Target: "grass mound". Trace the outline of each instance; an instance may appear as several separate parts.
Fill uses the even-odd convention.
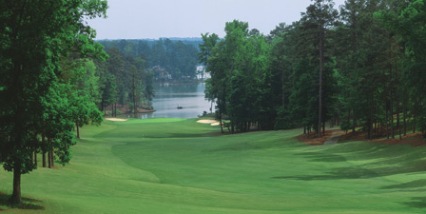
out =
[[[11,209],[4,204],[4,194],[0,194],[0,210],[13,213],[186,213],[343,213],[420,213],[426,210],[426,180],[423,173],[426,169],[425,148],[402,145],[387,145],[374,143],[352,142],[333,145],[311,146],[299,142],[296,138],[301,130],[261,132],[221,136],[217,127],[196,123],[196,120],[173,119],[151,119],[147,120],[131,120],[119,123],[107,121],[100,127],[85,127],[82,131],[83,139],[73,149],[74,156],[70,165],[53,170],[39,169],[23,177],[23,193],[26,198],[38,199],[34,202],[29,201],[28,209]],[[2,172],[0,174],[0,192],[11,194],[11,173]]]

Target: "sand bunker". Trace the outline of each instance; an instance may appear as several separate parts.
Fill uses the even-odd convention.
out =
[[[115,118],[105,118],[105,120],[116,122],[123,122],[127,121],[127,119]]]
[[[220,124],[218,121],[214,120],[198,120],[197,123],[206,124],[210,124],[212,126],[219,126]]]

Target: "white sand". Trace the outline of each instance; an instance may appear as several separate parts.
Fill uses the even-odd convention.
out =
[[[216,120],[198,120],[197,123],[206,124],[210,124],[212,126],[219,126],[220,124],[221,123]]]
[[[127,119],[113,118],[105,118],[105,120],[116,122],[123,122],[127,121]]]

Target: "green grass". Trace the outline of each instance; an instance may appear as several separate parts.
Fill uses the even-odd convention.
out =
[[[217,127],[199,124],[194,120],[172,119],[151,119],[149,120],[131,120],[127,122],[106,122],[100,127],[85,127],[82,131],[82,140],[73,149],[73,159],[69,165],[52,170],[41,168],[23,177],[22,189],[25,203],[19,208],[10,208],[4,205],[11,190],[11,173],[0,171],[0,210],[9,213],[143,213],[152,214],[161,213],[180,214],[239,213],[243,214],[260,213],[423,213],[426,209],[426,148],[398,145],[394,146],[361,142],[354,142],[323,146],[308,146],[294,139],[301,130],[260,132],[246,134],[221,136]]]

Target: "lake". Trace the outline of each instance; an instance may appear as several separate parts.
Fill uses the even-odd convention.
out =
[[[182,82],[180,83],[163,83],[154,85],[155,96],[152,102],[153,107],[156,111],[152,113],[143,114],[141,118],[195,118],[200,115],[205,111],[209,113],[210,111],[211,103],[204,98],[205,82]],[[213,106],[213,112],[214,110],[214,104]]]

